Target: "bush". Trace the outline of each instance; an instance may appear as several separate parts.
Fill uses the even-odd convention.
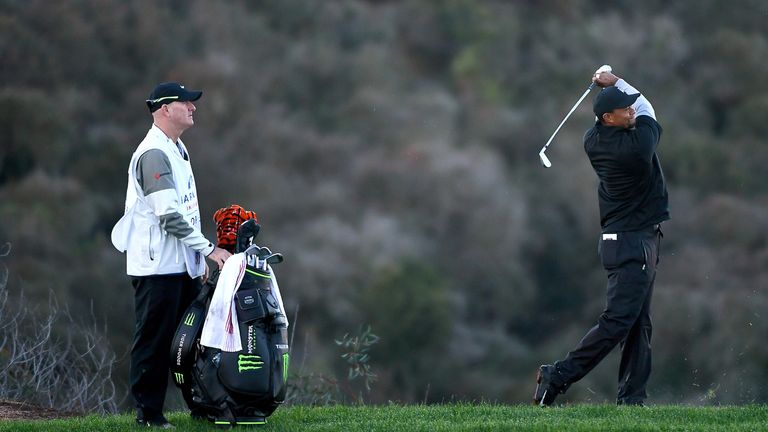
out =
[[[116,356],[106,340],[106,329],[98,329],[95,324],[85,324],[77,322],[71,317],[66,307],[60,307],[51,291],[47,314],[39,314],[31,308],[22,293],[14,305],[10,300],[7,288],[8,268],[0,260],[0,399],[6,399],[27,402],[64,411],[86,413],[117,413],[116,389],[112,379],[112,370]],[[10,243],[6,243],[0,250],[0,259],[10,254]]]

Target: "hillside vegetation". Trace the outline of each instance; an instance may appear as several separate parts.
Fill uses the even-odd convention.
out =
[[[152,123],[143,101],[157,81],[178,80],[205,93],[197,105],[194,127],[183,135],[195,169],[205,235],[214,238],[213,211],[235,202],[258,213],[263,229],[258,241],[287,257],[276,269],[289,315],[296,318],[292,373],[346,374],[333,341],[365,324],[381,339],[371,350],[370,365],[378,376],[368,402],[428,403],[481,400],[516,403],[529,400],[536,366],[562,357],[592,324],[603,307],[605,282],[596,251],[599,228],[594,175],[581,147],[581,135],[592,124],[591,97],[576,111],[549,149],[554,168],[544,170],[535,155],[586,86],[595,67],[608,63],[652,101],[664,130],[659,151],[670,189],[672,221],[666,224],[654,302],[654,372],[650,387],[652,401],[701,404],[768,403],[768,320],[768,212],[768,146],[764,145],[768,127],[768,42],[765,1],[737,0],[726,7],[714,0],[645,2],[453,0],[441,1],[283,0],[237,1],[5,0],[0,3],[0,245],[10,241],[8,290],[26,295],[31,308],[46,308],[51,289],[75,318],[96,316],[118,357],[114,378],[123,395],[133,328],[133,294],[126,276],[124,258],[109,244],[110,229],[122,214],[129,157]],[[566,401],[610,403],[615,395],[616,357],[611,357],[568,393]]]

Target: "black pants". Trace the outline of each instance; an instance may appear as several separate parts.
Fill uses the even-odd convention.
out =
[[[601,261],[608,275],[606,306],[597,323],[583,338],[575,349],[563,360],[555,363],[559,383],[565,391],[572,383],[581,379],[599,363],[616,345],[621,344],[621,358],[619,370],[617,404],[640,404],[647,398],[646,387],[651,371],[651,346],[652,324],[650,314],[650,307],[662,234],[658,224],[643,230],[601,235],[600,248]]]
[[[135,400],[138,416],[149,419],[162,414],[168,381],[170,361],[170,350],[173,337],[184,312],[200,291],[200,279],[191,279],[186,273],[178,275],[162,275],[131,278],[134,289],[136,323],[134,341],[131,352],[130,382],[132,394]],[[191,402],[189,392],[181,391],[188,404]]]

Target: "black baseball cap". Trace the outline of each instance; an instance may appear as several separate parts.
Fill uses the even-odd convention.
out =
[[[598,119],[602,120],[602,114],[611,112],[615,109],[628,107],[634,103],[640,95],[640,93],[631,94],[627,94],[614,86],[610,86],[602,89],[595,98],[593,105],[593,110]]]
[[[150,112],[154,112],[164,104],[177,101],[181,102],[188,101],[197,101],[202,95],[202,91],[194,91],[187,90],[182,84],[175,82],[165,82],[157,85],[150,94],[146,102]]]

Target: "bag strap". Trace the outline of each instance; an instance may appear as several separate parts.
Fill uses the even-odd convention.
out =
[[[198,295],[192,303],[200,303],[203,307],[212,294],[212,283],[209,281],[203,284],[201,289]]]
[[[170,358],[171,362],[170,369],[173,375],[176,386],[180,388],[185,388],[190,385],[192,363],[194,362],[196,347],[196,341],[201,334],[206,312],[206,303],[212,292],[212,283],[205,283],[202,287],[199,293],[186,310],[183,317],[176,330],[172,343],[170,354]]]

